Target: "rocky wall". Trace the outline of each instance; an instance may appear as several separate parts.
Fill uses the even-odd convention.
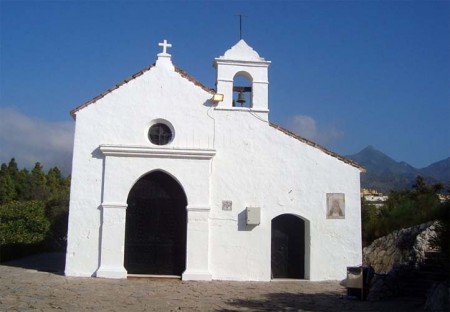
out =
[[[437,236],[436,231],[437,221],[423,224],[395,231],[386,236],[376,239],[370,246],[363,248],[363,263],[366,265],[371,265],[376,273],[387,273],[391,271],[395,265],[404,265],[418,268],[417,267],[424,260],[425,252],[431,249],[430,241]]]

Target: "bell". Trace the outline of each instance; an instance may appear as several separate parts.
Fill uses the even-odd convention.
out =
[[[246,101],[244,95],[242,91],[240,91],[238,97],[238,99],[236,100],[239,104],[240,102],[241,107]]]

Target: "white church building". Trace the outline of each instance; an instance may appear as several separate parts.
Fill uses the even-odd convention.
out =
[[[362,261],[360,195],[360,174],[363,168],[349,160],[270,122],[268,96],[269,89],[268,70],[270,64],[242,40],[213,61],[217,76],[216,89],[206,87],[173,64],[168,49],[172,46],[165,41],[155,63],[70,112],[76,121],[65,275],[70,276],[93,276],[107,278],[126,278],[131,275],[153,275],[178,276],[185,280],[217,280],[268,281],[279,278],[329,280],[345,278],[347,266],[360,265]]]

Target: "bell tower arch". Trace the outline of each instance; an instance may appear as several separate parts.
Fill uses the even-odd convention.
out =
[[[217,93],[224,95],[223,101],[218,104],[217,109],[248,109],[255,112],[262,113],[262,117],[267,120],[269,111],[268,104],[268,68],[271,62],[265,60],[242,39],[238,43],[224,53],[224,55],[214,59],[214,64],[217,74],[217,82],[216,80]]]
[[[233,81],[233,98],[232,107],[245,107],[252,108],[253,104],[253,96],[252,87],[253,79],[251,75],[246,72],[242,71],[235,74]]]

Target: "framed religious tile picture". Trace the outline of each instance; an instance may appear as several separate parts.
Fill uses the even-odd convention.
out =
[[[345,219],[345,194],[341,193],[327,193],[327,208],[326,215],[327,219]]]

